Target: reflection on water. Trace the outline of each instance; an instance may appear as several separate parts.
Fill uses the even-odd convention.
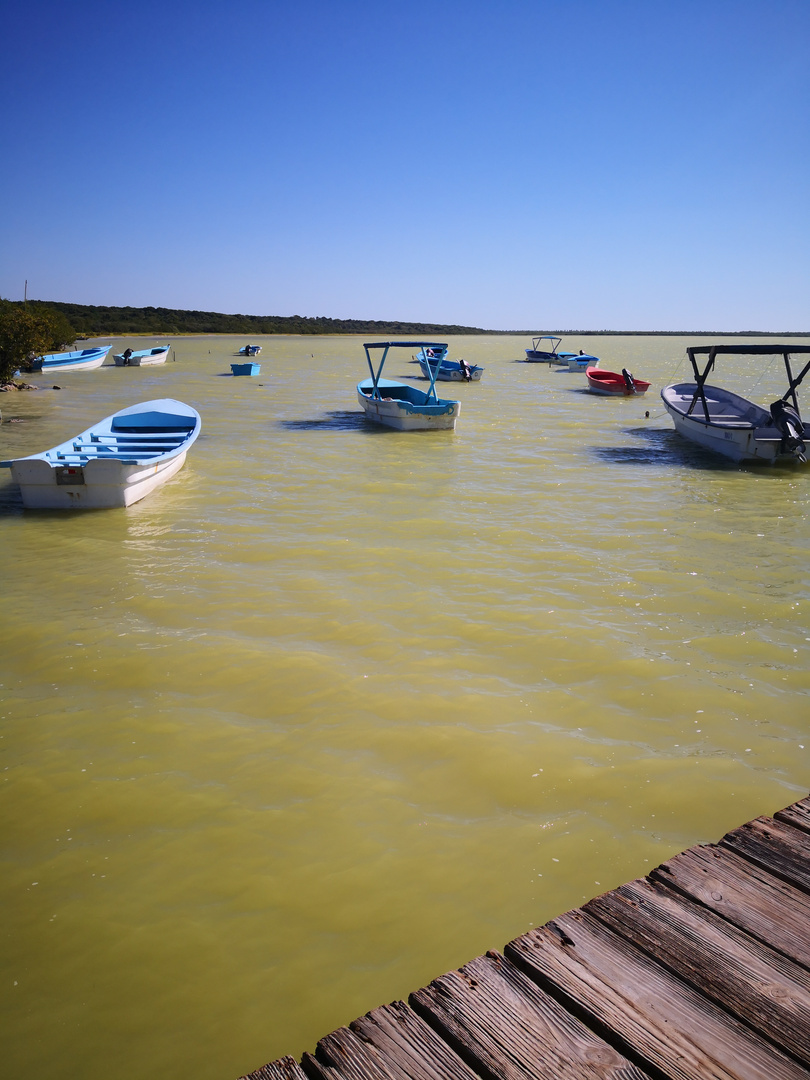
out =
[[[204,430],[177,479],[130,510],[68,514],[27,512],[5,474],[0,480],[3,559],[0,753],[4,802],[4,1007],[9,1071],[35,1070],[42,1078],[119,1076],[234,1077],[277,1055],[311,1049],[318,1036],[697,842],[807,793],[807,469],[739,469],[677,438],[656,391],[683,376],[684,340],[568,338],[566,346],[596,351],[607,369],[629,368],[654,384],[645,398],[614,400],[581,393],[583,375],[513,363],[527,342],[496,337],[454,340],[449,353],[487,367],[481,383],[441,387],[463,401],[457,432],[402,434],[370,425],[356,406],[355,383],[365,375],[361,339],[264,339],[259,378],[221,379],[242,339],[184,339],[166,367],[64,373],[62,391],[17,396],[1,431],[0,458],[45,449],[117,408],[154,396],[176,396],[200,409]],[[781,390],[778,375],[736,360],[727,385],[767,402]],[[413,375],[407,360],[393,363],[390,377]]]

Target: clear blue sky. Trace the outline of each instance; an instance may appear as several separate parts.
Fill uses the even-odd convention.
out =
[[[21,299],[26,278],[33,298],[116,305],[150,305],[248,313],[453,322],[498,328],[810,330],[810,2],[806,0],[382,0],[177,0],[116,2],[30,0],[4,7],[0,152],[0,296]]]

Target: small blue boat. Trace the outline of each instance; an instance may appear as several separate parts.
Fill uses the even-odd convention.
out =
[[[250,356],[258,355],[262,350],[262,346],[252,345],[247,345],[239,349],[239,355]]]
[[[484,369],[480,366],[468,364],[465,360],[452,361],[447,359],[447,346],[442,350],[426,347],[421,349],[416,355],[422,373],[425,378],[431,378],[431,370],[435,371],[435,381],[467,382],[480,381]]]
[[[31,366],[34,371],[47,371],[90,370],[101,367],[112,345],[100,347],[41,356],[32,362]]]
[[[233,376],[254,376],[259,374],[261,370],[261,365],[257,363],[231,363],[231,369]]]
[[[527,363],[546,363],[558,365],[569,370],[580,370],[584,371],[589,367],[598,367],[600,360],[591,354],[564,352],[558,351],[562,338],[550,335],[533,337],[532,342],[532,349],[525,349]]]
[[[200,433],[201,421],[198,412],[190,406],[172,399],[157,399],[131,406],[103,419],[77,436],[49,450],[26,457],[0,462],[0,467],[10,468],[15,482],[19,484],[25,508],[37,509],[92,509],[128,506],[141,499],[170,478],[183,466],[187,451]]]
[[[371,421],[399,430],[453,430],[460,412],[460,402],[437,397],[435,386],[435,369],[429,369],[430,389],[426,392],[415,386],[381,378],[382,371],[390,349],[394,348],[447,350],[447,344],[428,342],[401,341],[363,344],[371,377],[357,384],[358,401]],[[382,356],[375,370],[370,350],[383,349]]]

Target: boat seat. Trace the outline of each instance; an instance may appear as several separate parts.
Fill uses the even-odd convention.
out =
[[[91,436],[93,441],[99,441],[103,438],[111,438],[120,440],[159,439],[175,438],[179,440],[186,439],[193,428],[193,426],[181,430],[166,428],[115,428],[108,433],[101,435],[95,434]]]

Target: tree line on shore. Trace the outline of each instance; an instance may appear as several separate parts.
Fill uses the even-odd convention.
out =
[[[325,317],[287,316],[262,316],[152,307],[105,307],[50,301],[28,301],[28,309],[34,311],[45,310],[61,314],[79,335],[90,337],[102,336],[194,334],[235,334],[256,335],[277,334],[308,335],[364,333],[383,334],[430,334],[457,335],[486,333],[483,329],[467,326],[380,320],[334,319]]]

